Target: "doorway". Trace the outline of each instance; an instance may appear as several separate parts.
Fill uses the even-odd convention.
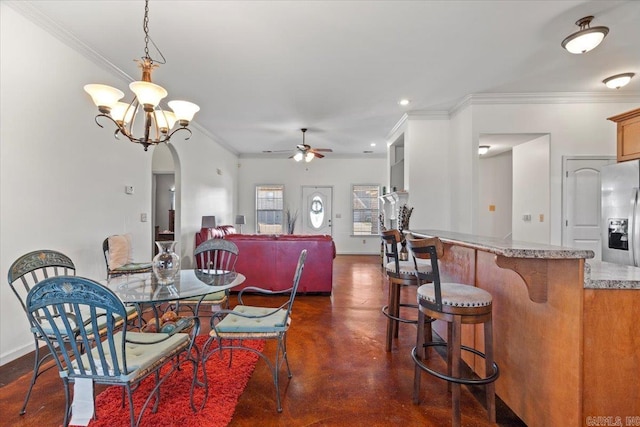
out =
[[[151,253],[155,254],[156,247],[155,240],[172,240],[179,241],[180,237],[180,184],[179,163],[175,149],[167,144],[158,144],[153,148],[152,167],[151,234],[152,238],[151,247]]]
[[[616,158],[609,156],[574,156],[570,157],[563,157],[563,169],[562,206],[563,212],[562,235],[562,246],[593,250],[595,254],[594,260],[601,260],[601,188],[600,173],[601,167],[616,162]]]
[[[301,222],[302,234],[319,234],[332,235],[332,210],[333,188],[329,186],[302,186],[302,213]]]

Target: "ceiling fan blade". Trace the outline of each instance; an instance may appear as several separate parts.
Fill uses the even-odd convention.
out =
[[[269,154],[270,153],[289,153],[293,150],[264,150],[261,152]]]
[[[313,153],[315,157],[319,158],[323,158],[325,157],[324,155],[317,152],[314,151],[316,150],[312,150]]]
[[[333,152],[333,150],[328,148],[313,148],[312,151],[319,152]]]

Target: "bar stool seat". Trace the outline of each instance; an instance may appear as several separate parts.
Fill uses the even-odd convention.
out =
[[[499,369],[493,357],[492,312],[492,297],[490,293],[474,286],[456,283],[441,283],[437,261],[438,253],[443,254],[443,246],[439,240],[429,239],[414,239],[408,241],[415,258],[430,259],[432,267],[431,273],[416,272],[420,285],[417,291],[418,312],[418,328],[416,344],[411,353],[415,366],[413,400],[415,404],[419,403],[420,380],[422,371],[449,382],[452,398],[452,426],[460,426],[461,421],[460,408],[460,385],[486,385],[486,402],[488,417],[491,422],[495,422],[495,381],[499,375]],[[462,351],[473,353],[485,360],[485,376],[479,379],[461,376]],[[461,344],[462,324],[484,324],[484,353],[476,349]],[[425,364],[426,349],[435,346],[447,346],[447,372],[441,372]],[[432,338],[431,323],[424,321],[427,319],[447,321],[447,343],[434,342]]]

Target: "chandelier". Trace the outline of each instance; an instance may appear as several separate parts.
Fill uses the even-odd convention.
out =
[[[174,100],[167,103],[171,111],[165,110],[160,107],[160,101],[169,94],[163,87],[151,82],[151,72],[159,66],[157,60],[153,60],[149,54],[149,40],[163,59],[160,64],[166,63],[163,55],[149,36],[148,0],[146,0],[143,25],[145,46],[144,55],[140,60],[136,60],[142,70],[142,80],[130,83],[129,88],[134,94],[133,100],[128,104],[119,100],[124,97],[124,93],[118,89],[107,85],[99,84],[86,84],[83,89],[91,96],[100,113],[95,117],[96,125],[103,127],[98,118],[104,117],[112,121],[117,126],[114,135],[118,140],[118,135],[122,134],[132,142],[141,144],[146,152],[149,146],[169,141],[176,132],[185,130],[190,134],[184,140],[189,140],[192,133],[188,126],[195,114],[200,108],[196,104],[182,100]],[[134,136],[134,127],[137,120],[143,124],[135,129],[140,132],[139,136]]]

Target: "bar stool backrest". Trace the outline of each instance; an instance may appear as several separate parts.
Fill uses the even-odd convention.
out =
[[[420,304],[427,306],[432,309],[442,312],[442,306],[441,285],[438,266],[438,257],[444,256],[444,247],[440,239],[436,238],[425,238],[421,239],[407,239],[410,250],[412,251],[414,263],[416,267],[416,274],[419,286],[431,282],[434,284],[435,306],[427,301],[421,298]],[[418,268],[416,259],[430,259],[432,268],[430,272],[420,272]]]
[[[384,250],[387,263],[392,262],[392,259],[395,264],[395,274],[398,275],[400,274],[400,269],[398,249],[398,244],[402,241],[401,236],[399,230],[395,229],[387,230],[381,232],[381,237],[384,244]],[[388,271],[389,274],[393,273]]]

